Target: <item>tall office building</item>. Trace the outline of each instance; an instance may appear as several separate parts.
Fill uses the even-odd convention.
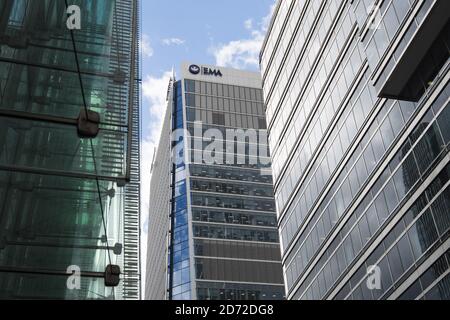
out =
[[[139,251],[139,59],[138,0],[69,0],[1,0],[0,5],[0,299],[140,299]]]
[[[172,172],[171,149],[172,111],[173,105],[173,80],[171,80],[168,86],[167,105],[159,144],[152,163],[151,172],[149,207],[148,239],[146,269],[145,300],[166,300],[168,297],[167,291],[168,263],[168,253],[169,248],[168,244],[170,227],[171,201],[171,183]]]
[[[161,139],[153,165],[151,192],[148,269],[146,299],[164,298],[168,299],[233,300],[284,299],[284,291],[276,217],[262,97],[260,74],[216,67],[183,64],[181,80],[172,79],[168,92],[168,107]]]
[[[449,63],[450,31],[449,26],[450,2],[443,0],[356,0],[352,1],[332,0],[279,0],[260,56],[270,145],[273,165],[274,184],[287,299],[450,299],[449,237],[450,217],[450,148]]]

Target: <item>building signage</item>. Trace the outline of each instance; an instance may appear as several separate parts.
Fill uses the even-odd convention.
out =
[[[218,69],[213,69],[208,67],[204,67],[196,65],[190,65],[189,68],[189,72],[194,75],[201,75],[210,76],[221,77],[223,76],[220,70]]]

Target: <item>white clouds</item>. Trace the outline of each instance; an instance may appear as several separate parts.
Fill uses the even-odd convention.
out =
[[[263,18],[261,22],[257,23],[257,26],[255,27],[253,19],[247,19],[244,23],[244,27],[252,33],[250,38],[231,41],[228,43],[217,46],[210,49],[216,60],[216,64],[220,66],[231,67],[239,69],[258,68],[259,66],[259,56],[261,47],[272,15],[276,4],[272,4],[269,15]]]
[[[149,58],[153,56],[154,52],[154,51],[150,43],[150,39],[149,39],[148,35],[144,34],[142,38],[142,40],[140,44],[143,56]]]
[[[253,19],[249,18],[251,19],[246,19],[248,20],[244,21],[244,27],[248,30],[254,29],[253,28]]]
[[[269,12],[269,14],[263,18],[260,25],[263,32],[267,32],[270,23],[276,7],[276,0],[271,6]]]
[[[167,46],[175,45],[177,46],[185,44],[185,40],[178,38],[166,38],[162,40],[162,43]]]
[[[259,63],[258,57],[263,40],[263,36],[259,35],[253,35],[254,37],[250,39],[242,40],[232,41],[225,45],[220,46],[219,48],[213,49],[213,52],[216,60],[216,64],[220,66],[231,67],[239,69],[244,69],[250,67],[257,67]]]
[[[149,214],[150,177],[150,172],[154,151],[158,145],[162,127],[162,122],[167,108],[166,101],[167,89],[172,72],[168,71],[163,73],[161,77],[146,76],[142,84],[143,98],[143,102],[144,108],[148,108],[150,115],[149,123],[143,123],[149,130],[142,130],[149,133],[143,139],[141,145],[141,227],[142,231],[141,238],[141,265],[143,269],[142,276],[142,284],[144,287],[145,281],[145,273],[147,246],[147,238]]]
[[[144,80],[142,85],[143,95],[145,100],[144,103],[148,105],[151,116],[156,116],[160,120],[162,120],[166,107],[167,90],[170,78],[172,75],[172,71],[165,71],[161,77],[155,77],[147,75]]]
[[[148,35],[147,34],[143,34],[142,39],[140,45],[142,53],[143,58],[149,58],[153,57],[154,53],[154,49],[151,43],[151,41]],[[182,39],[174,37],[175,38],[166,38],[161,40],[161,43],[166,46],[179,46],[183,45],[187,42],[186,41]]]

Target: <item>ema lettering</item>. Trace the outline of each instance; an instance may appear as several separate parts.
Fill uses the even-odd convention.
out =
[[[194,75],[198,75],[199,74],[203,75],[208,76],[222,77],[223,76],[222,72],[218,69],[215,69],[207,67],[201,67],[197,65],[194,64],[189,66],[189,72]]]
[[[213,69],[205,67],[203,69],[203,74],[206,75],[212,75],[217,77],[217,76],[221,77],[223,76],[220,70]]]

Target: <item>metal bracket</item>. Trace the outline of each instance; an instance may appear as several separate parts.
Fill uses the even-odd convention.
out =
[[[89,111],[82,110],[78,118],[78,124],[77,126],[78,130],[78,134],[80,138],[96,138],[99,132],[100,116],[97,112],[87,110]]]
[[[107,243],[108,242],[107,237],[108,236],[105,235],[101,236],[101,242],[103,243]]]
[[[108,287],[116,287],[119,285],[120,281],[120,277],[121,271],[119,266],[115,265],[108,265],[106,269],[104,277],[105,281],[105,286]]]
[[[122,188],[126,186],[127,184],[128,183],[124,180],[117,180],[117,187]]]
[[[112,249],[114,254],[117,255],[121,255],[122,253],[123,245],[119,243],[116,243],[113,248],[110,249]]]
[[[106,191],[106,195],[111,198],[114,198],[116,193],[116,190],[113,188],[110,189]]]

